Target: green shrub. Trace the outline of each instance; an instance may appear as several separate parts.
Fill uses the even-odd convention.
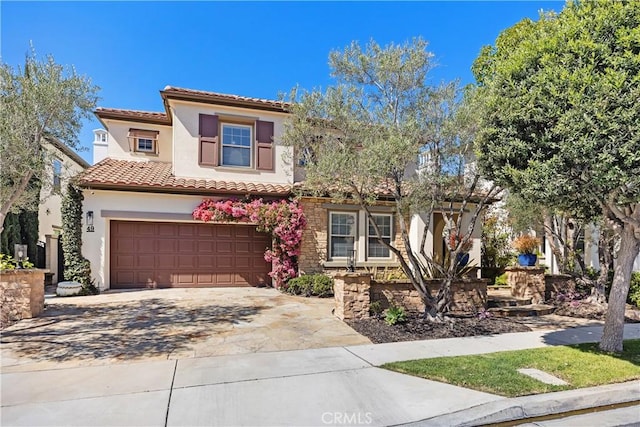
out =
[[[498,286],[508,286],[507,275],[508,274],[504,273],[496,277],[495,281],[495,285]]]
[[[635,305],[635,306],[640,308],[640,272],[633,272],[631,278],[630,282],[630,286],[628,296],[628,302]]]
[[[0,270],[12,270],[18,268],[18,267],[26,269],[30,269],[34,267],[34,264],[29,261],[29,258],[25,258],[22,262],[15,260],[12,256],[0,253]]]
[[[323,274],[311,274],[309,275],[303,275],[289,280],[284,288],[284,291],[293,295],[299,295],[307,297],[313,296],[324,297],[328,297],[333,296],[333,280],[329,277]]]
[[[392,326],[398,323],[402,323],[406,322],[406,315],[405,310],[401,307],[396,306],[392,306],[387,309],[385,317],[385,321],[388,325]]]
[[[370,307],[369,312],[370,310],[370,315],[377,317],[382,313],[383,309],[380,301],[375,301],[370,303]]]

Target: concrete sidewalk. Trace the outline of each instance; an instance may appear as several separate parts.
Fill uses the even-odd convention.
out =
[[[627,401],[640,400],[640,381],[593,389],[511,399],[387,371],[376,367],[382,363],[410,359],[485,353],[506,350],[531,348],[562,344],[598,341],[603,327],[585,327],[553,331],[539,331],[490,336],[369,345],[170,360],[21,372],[2,373],[2,426],[69,425],[152,426],[237,425],[284,426],[361,425],[393,425],[411,423],[423,425],[457,425],[480,420],[484,422],[522,415],[533,408],[543,411],[565,411],[586,402],[608,403],[613,397]],[[625,339],[640,338],[640,324],[625,325]]]

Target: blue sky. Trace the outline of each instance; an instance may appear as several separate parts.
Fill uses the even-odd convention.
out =
[[[32,41],[40,58],[50,53],[59,64],[74,65],[78,73],[88,76],[101,88],[98,106],[155,111],[164,111],[159,93],[166,85],[272,99],[298,85],[307,89],[325,87],[331,83],[327,61],[329,51],[344,48],[354,39],[364,44],[372,38],[382,45],[392,42],[401,43],[419,35],[428,41],[439,65],[432,74],[434,83],[444,80],[460,79],[464,84],[474,82],[470,67],[483,45],[492,44],[500,32],[526,17],[536,19],[540,9],[560,11],[564,1],[530,1],[508,2],[495,1],[363,2],[19,2],[0,1],[2,61],[14,66],[21,65]],[[92,129],[101,126],[94,117],[86,123],[80,136],[81,145],[88,148],[79,154],[91,163]]]

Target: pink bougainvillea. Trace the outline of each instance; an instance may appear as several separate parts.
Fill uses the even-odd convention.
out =
[[[273,247],[265,252],[264,259],[272,264],[272,270],[270,274],[276,287],[280,287],[289,279],[297,275],[297,258],[300,252],[303,231],[306,226],[306,219],[297,201],[282,200],[269,202],[265,202],[261,199],[250,201],[243,201],[230,199],[219,201],[205,199],[193,212],[194,219],[199,219],[205,222],[240,222],[256,224],[258,231],[269,233],[273,236]]]

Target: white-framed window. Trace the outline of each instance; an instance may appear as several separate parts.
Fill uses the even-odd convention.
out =
[[[336,258],[345,258],[349,257],[351,251],[355,249],[355,245],[357,232],[357,213],[343,212],[330,212],[329,242],[329,256],[331,259]]]
[[[154,140],[153,139],[145,138],[137,138],[136,141],[136,151],[141,152],[155,152],[154,144]]]
[[[52,168],[53,170],[53,190],[56,192],[60,192],[61,190],[62,166],[62,162],[58,159],[57,158],[53,160]]]
[[[222,143],[222,157],[221,165],[235,167],[251,167],[252,149],[252,126],[239,124],[221,123]]]
[[[368,221],[367,258],[382,258],[387,259],[391,257],[390,249],[378,240],[376,231],[374,226]],[[379,230],[383,241],[389,244],[391,243],[392,229],[392,215],[388,214],[373,214],[372,217]]]
[[[130,146],[134,152],[158,155],[158,137],[159,133],[158,131],[138,129],[130,129],[128,136],[131,145]]]

